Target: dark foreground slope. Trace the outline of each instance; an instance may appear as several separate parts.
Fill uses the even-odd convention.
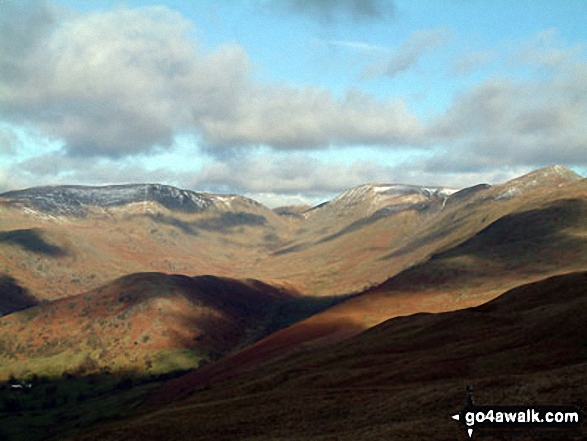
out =
[[[120,421],[107,423],[72,438],[78,441],[113,439],[138,440],[156,439],[177,440],[279,439],[284,440],[382,440],[466,439],[462,429],[450,416],[460,411],[464,403],[466,385],[473,386],[477,404],[500,404],[519,405],[580,403],[587,395],[587,272],[580,272],[550,278],[516,288],[481,306],[469,309],[439,314],[420,314],[392,319],[353,338],[324,349],[291,354],[252,372],[196,390],[186,389],[184,395],[166,404],[165,387],[150,402],[150,406]]]

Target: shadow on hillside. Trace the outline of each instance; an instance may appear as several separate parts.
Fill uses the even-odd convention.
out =
[[[35,441],[67,438],[86,427],[101,421],[109,421],[119,418],[147,397],[153,387],[186,373],[186,371],[172,371],[167,373],[148,375],[133,371],[110,372],[106,369],[101,372],[82,374],[68,372],[56,377],[39,376],[34,374],[16,378],[0,383],[0,441]],[[10,384],[22,384],[23,388],[12,388]]]
[[[16,230],[0,232],[0,243],[5,243],[18,246],[24,250],[52,257],[61,257],[68,254],[67,250],[63,248],[48,242],[43,238],[38,229],[22,229],[20,230]]]
[[[154,214],[150,213],[143,216],[148,218],[155,222],[177,228],[186,234],[198,236],[198,230],[202,230],[214,232],[230,233],[234,228],[246,226],[259,227],[267,225],[267,221],[264,216],[243,212],[225,212],[217,216],[191,221],[184,221],[177,218],[159,213]]]
[[[230,232],[231,228],[246,226],[259,227],[264,226],[268,223],[264,216],[243,212],[225,212],[216,217],[203,219],[196,221],[195,224],[198,228],[209,231],[218,232]]]
[[[186,375],[166,384],[164,388],[158,389],[148,400],[146,404],[158,406],[163,402],[176,399],[197,390],[206,389],[212,385],[231,379],[247,372],[255,372],[259,369],[264,369],[268,366],[280,366],[283,361],[293,354],[301,355],[305,354],[310,358],[314,357],[316,348],[326,348],[361,332],[366,328],[345,317],[339,320],[317,323],[309,323],[305,322],[296,327],[294,332],[283,331],[273,333],[256,344],[251,344],[241,350],[232,352],[212,363],[205,363],[200,368],[190,372]],[[255,384],[252,390],[247,390],[245,394],[277,388],[284,382],[299,375],[300,371],[290,372],[285,372],[276,376],[271,375],[264,379],[256,378],[265,385]]]
[[[179,311],[174,314],[173,321],[180,325],[177,329],[199,329],[199,336],[191,338],[182,333],[170,331],[171,337],[177,347],[195,350],[202,355],[201,366],[216,361],[247,347],[266,337],[305,319],[349,298],[350,296],[308,297],[283,290],[256,280],[247,280],[246,284],[234,280],[217,278],[212,276],[199,276],[192,280],[187,277],[184,281],[183,290],[193,302],[209,310],[196,317],[187,317]]]
[[[180,229],[183,233],[194,236],[198,236],[198,233],[194,227],[192,222],[186,222],[171,216],[167,216],[160,213],[155,214],[149,213],[144,215],[146,217],[157,223],[165,225],[174,227]]]
[[[378,210],[368,217],[362,218],[354,222],[337,232],[322,238],[314,242],[306,242],[283,248],[272,253],[276,256],[302,251],[316,245],[318,245],[332,241],[347,234],[357,231],[365,227],[375,223],[382,219],[388,218],[395,215],[408,210],[419,211],[425,211],[431,204],[423,203],[421,204],[402,204],[383,208]]]
[[[493,260],[510,261],[514,264],[529,263],[540,260],[561,259],[571,250],[586,250],[587,239],[569,234],[568,229],[577,228],[587,229],[587,201],[576,199],[568,199],[556,202],[545,208],[537,209],[506,216],[494,222],[470,239],[458,246],[433,257],[433,259],[446,258],[462,255],[472,255]]]
[[[511,272],[522,271],[536,274],[550,272],[576,264],[587,261],[587,238],[574,235],[568,230],[575,228],[587,231],[587,200],[569,199],[557,202],[547,207],[509,215],[497,220],[468,240],[453,248],[432,256],[430,260],[406,270],[384,283],[385,287],[406,290],[419,290],[428,287],[438,287],[448,283],[456,287],[459,283],[472,285],[474,279],[494,278],[496,272]]]
[[[572,228],[587,228],[587,201],[579,199],[566,199],[552,203],[548,207],[507,215],[492,223],[474,236],[452,249],[434,255],[430,260],[435,260],[454,257],[462,255],[471,255],[481,258],[505,262],[509,261],[513,264],[530,263],[536,260],[540,253],[540,259],[544,260],[548,257],[558,261],[561,257],[560,253],[573,249],[584,249],[587,240],[570,235],[566,230]],[[461,219],[452,225],[433,232],[382,258],[389,259],[408,253],[419,247],[447,236],[462,227],[465,220]]]
[[[438,226],[429,233],[423,236],[418,235],[416,239],[411,241],[404,246],[380,258],[381,261],[390,260],[410,253],[417,249],[426,245],[432,242],[437,241],[454,233],[455,232],[461,230],[466,222],[465,218],[461,218],[453,221],[450,225],[451,226],[443,225]]]
[[[24,309],[38,304],[37,299],[25,288],[19,285],[13,277],[6,275],[0,275],[0,316],[6,315],[16,311]]]
[[[380,220],[408,210],[417,211],[422,211],[429,207],[430,203],[423,203],[419,204],[399,204],[394,206],[382,208],[383,209],[378,210],[371,215],[354,222],[344,228],[338,232],[321,239],[316,243],[318,244],[328,242],[349,233],[359,230]]]

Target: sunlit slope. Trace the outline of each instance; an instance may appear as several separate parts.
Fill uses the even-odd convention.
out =
[[[157,273],[141,273],[124,277],[100,288],[86,293],[46,303],[0,318],[0,379],[5,379],[12,374],[19,378],[34,374],[59,376],[64,372],[79,374],[106,371],[113,372],[131,370],[140,375],[197,367],[201,363],[217,359],[235,349],[257,340],[279,324],[275,320],[288,320],[283,306],[290,304],[298,294],[254,280],[241,281],[210,276],[190,277]]]
[[[450,416],[460,411],[466,400],[465,387],[472,385],[477,404],[537,405],[542,404],[573,404],[583,400],[587,392],[587,273],[581,272],[554,277],[518,287],[483,305],[470,309],[438,314],[419,314],[389,320],[349,340],[325,348],[296,353],[229,380],[213,382],[209,388],[196,390],[187,387],[168,404],[170,386],[180,384],[184,379],[178,379],[159,390],[160,404],[153,399],[150,406],[124,420],[105,424],[79,434],[74,440],[123,439],[133,440],[158,439],[176,440],[261,439],[301,440],[459,439],[464,435],[461,428]]]

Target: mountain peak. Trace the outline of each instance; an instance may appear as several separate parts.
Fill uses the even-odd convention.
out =
[[[437,197],[446,197],[459,190],[455,189],[442,187],[428,187],[416,185],[400,184],[387,184],[372,183],[361,185],[350,189],[340,194],[324,206],[329,208],[338,207],[348,207],[367,202],[371,202],[374,206],[382,206],[399,202],[414,202]]]
[[[530,188],[553,188],[578,181],[582,179],[580,175],[569,169],[560,165],[552,165],[531,172],[519,177],[506,182],[498,187],[505,189],[495,198],[499,199],[510,199],[519,195]]]
[[[555,164],[550,166],[544,167],[528,174],[526,176],[534,175],[547,177],[548,176],[559,176],[568,180],[571,181],[582,179],[582,176],[570,169],[564,166]]]
[[[505,183],[506,185],[514,183],[519,184],[525,184],[525,186],[532,186],[558,184],[569,182],[573,182],[582,179],[580,175],[568,168],[560,165],[553,165],[541,168],[509,181]]]

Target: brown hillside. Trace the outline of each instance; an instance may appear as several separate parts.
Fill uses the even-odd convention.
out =
[[[297,293],[252,280],[241,281],[210,276],[190,277],[157,273],[142,273],[124,277],[101,288],[78,295],[43,304],[0,318],[0,378],[5,380],[11,374],[21,377],[34,372],[57,376],[66,371],[73,373],[88,373],[106,369],[112,371],[133,370],[142,375],[157,372],[190,368],[215,359],[235,349],[258,339],[267,333],[278,313],[285,314],[283,307],[297,297]]]

